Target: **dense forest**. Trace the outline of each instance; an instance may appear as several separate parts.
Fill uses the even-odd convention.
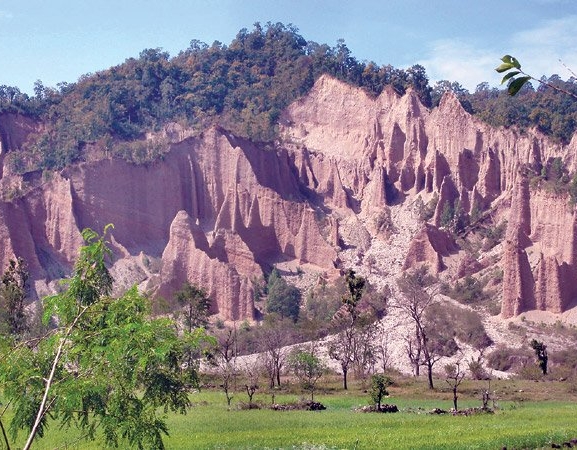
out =
[[[38,79],[31,97],[14,87],[0,85],[0,111],[18,112],[41,119],[45,126],[40,135],[24,151],[12,156],[11,167],[14,172],[61,168],[72,162],[85,159],[85,147],[94,143],[112,154],[137,163],[143,163],[159,157],[161,149],[141,140],[145,132],[159,130],[163,124],[175,121],[196,130],[214,124],[256,141],[273,141],[276,136],[276,125],[281,111],[293,101],[307,92],[321,74],[328,74],[364,89],[375,97],[389,84],[401,95],[411,86],[426,107],[434,108],[445,91],[453,91],[467,111],[496,126],[518,125],[523,128],[534,126],[564,144],[571,139],[577,125],[577,102],[543,84],[535,88],[529,84],[515,97],[508,96],[506,92],[481,83],[472,94],[458,83],[445,80],[430,85],[425,69],[420,64],[404,69],[357,60],[341,39],[334,47],[305,40],[294,26],[279,23],[262,26],[257,23],[252,30],[242,29],[228,46],[216,41],[210,46],[194,39],[187,49],[172,57],[161,49],[146,49],[136,58],[130,58],[120,65],[92,74],[86,74],[74,83],[59,83],[57,88],[47,87]],[[545,80],[577,94],[574,77],[564,82],[558,75]]]

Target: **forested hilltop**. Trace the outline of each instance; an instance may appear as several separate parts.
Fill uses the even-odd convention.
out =
[[[577,122],[577,103],[543,84],[535,88],[528,84],[517,97],[510,97],[503,91],[481,82],[472,94],[458,83],[444,80],[431,86],[424,68],[417,64],[405,70],[356,59],[342,39],[333,47],[308,41],[291,25],[267,23],[264,27],[257,23],[250,32],[244,28],[228,46],[216,41],[210,46],[194,39],[187,49],[172,57],[161,49],[146,49],[136,58],[130,58],[120,65],[92,74],[86,74],[75,83],[60,83],[57,88],[45,87],[40,80],[35,83],[35,95],[31,97],[14,87],[0,86],[0,111],[23,113],[40,119],[44,126],[42,132],[22,151],[10,156],[11,172],[20,173],[40,169],[57,169],[84,159],[87,146],[95,144],[109,154],[137,163],[147,162],[160,156],[163,147],[142,139],[146,132],[156,131],[168,122],[177,122],[188,128],[200,130],[213,123],[254,141],[271,141],[275,139],[280,112],[297,98],[307,93],[321,74],[327,74],[362,88],[375,97],[389,84],[401,95],[412,86],[424,105],[433,109],[447,90],[454,91],[467,111],[496,126],[536,127],[564,144],[572,138]],[[556,75],[545,81],[576,93],[575,78],[564,81]]]

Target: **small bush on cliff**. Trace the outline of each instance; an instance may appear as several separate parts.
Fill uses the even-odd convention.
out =
[[[497,245],[503,240],[507,226],[507,221],[503,221],[497,225],[481,229],[480,232],[481,236],[484,238],[482,248],[483,251],[489,251]]]
[[[415,207],[420,220],[427,222],[433,218],[437,205],[439,197],[436,192],[426,205],[419,195],[415,203]]]
[[[442,293],[464,304],[475,304],[484,301],[487,297],[483,289],[483,283],[474,277],[472,276],[466,276],[461,280],[456,282],[452,288],[447,284],[442,285]]]

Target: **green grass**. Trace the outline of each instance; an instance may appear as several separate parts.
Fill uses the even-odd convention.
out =
[[[577,437],[577,401],[530,401],[513,397],[521,391],[528,397],[544,390],[556,393],[552,398],[563,398],[563,385],[510,382],[494,383],[505,391],[497,413],[472,416],[432,415],[427,413],[434,407],[448,409],[452,406],[451,397],[445,388],[434,391],[421,391],[423,384],[410,381],[391,389],[393,396],[386,399],[386,403],[395,403],[401,411],[395,414],[362,413],[354,411],[356,407],[368,404],[368,396],[357,388],[347,392],[330,389],[328,393],[314,398],[326,406],[328,410],[317,412],[300,411],[238,410],[238,403],[246,400],[246,395],[239,393],[234,396],[232,409],[228,410],[223,392],[207,390],[190,396],[195,405],[186,415],[168,415],[170,435],[164,440],[167,449],[368,449],[459,449],[538,448]],[[102,449],[102,443],[74,443],[78,435],[75,430],[62,430],[54,423],[45,438],[37,440],[35,449],[65,448],[70,449]],[[476,393],[481,383],[465,385],[459,407],[480,406]],[[275,401],[279,403],[296,401],[299,397],[297,393],[290,392],[276,395]],[[263,394],[255,398],[265,404],[271,403],[271,397]],[[510,390],[511,400],[507,400],[506,387]]]
[[[171,420],[172,436],[166,440],[167,448],[182,449],[247,449],[280,448],[372,449],[379,448],[404,449],[426,448],[449,449],[477,448],[482,449],[538,447],[575,437],[577,404],[557,402],[526,403],[522,405],[508,404],[495,414],[463,417],[429,415],[425,411],[440,403],[433,401],[421,402],[396,398],[388,398],[386,403],[396,403],[402,411],[396,414],[370,414],[355,412],[351,408],[366,403],[365,398],[352,397],[321,397],[317,399],[327,406],[327,410],[320,412],[253,410],[247,411],[229,410],[210,401],[209,406],[199,406],[185,417],[176,417]],[[442,407],[448,408],[450,403],[446,402]]]

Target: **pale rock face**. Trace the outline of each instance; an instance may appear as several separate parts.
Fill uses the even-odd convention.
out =
[[[376,98],[330,77],[321,76],[309,94],[290,105],[281,115],[279,143],[262,147],[215,127],[196,137],[178,124],[168,124],[161,134],[168,146],[164,160],[138,167],[119,160],[104,159],[71,166],[47,180],[30,173],[32,189],[20,198],[0,203],[0,262],[4,268],[14,255],[26,258],[34,281],[46,284],[69,273],[81,242],[81,230],[87,226],[100,232],[106,224],[113,223],[114,273],[143,286],[169,301],[186,280],[199,285],[211,295],[213,312],[228,320],[254,317],[253,282],[274,264],[290,261],[334,273],[339,263],[357,257],[342,243],[362,234],[362,252],[397,247],[391,261],[404,260],[385,269],[391,279],[418,264],[428,264],[436,273],[454,270],[445,264],[446,259],[462,251],[445,231],[439,229],[442,209],[459,201],[465,212],[480,209],[509,220],[501,261],[503,271],[502,316],[511,317],[531,308],[560,312],[571,306],[577,294],[577,248],[575,211],[565,198],[530,189],[524,167],[537,169],[550,158],[562,155],[570,171],[576,168],[577,139],[565,147],[553,144],[537,132],[492,128],[467,114],[453,95],[445,95],[438,108],[428,111],[411,91],[400,98],[390,87]],[[394,242],[395,234],[380,233],[373,221],[384,209],[413,204],[419,196],[425,201],[439,195],[432,223],[419,226],[414,218],[406,245]],[[17,150],[38,125],[17,117],[0,115],[1,155]],[[474,261],[463,256],[449,280],[486,268],[488,260]],[[407,218],[392,217],[394,224],[407,224]]]
[[[337,208],[349,207],[361,215],[395,201],[394,192],[409,197],[437,192],[439,197],[433,222],[439,227],[441,213],[447,202],[453,206],[458,199],[467,213],[475,207],[482,210],[494,209],[508,221],[507,239],[504,246],[502,264],[504,271],[502,315],[506,318],[534,308],[559,312],[565,310],[576,299],[577,271],[575,256],[575,214],[566,197],[556,198],[530,192],[527,179],[522,176],[522,167],[538,168],[550,158],[562,156],[569,170],[575,170],[576,138],[565,148],[550,142],[538,132],[529,131],[521,134],[514,129],[495,129],[466,114],[453,94],[445,95],[437,108],[429,112],[419,103],[412,92],[400,98],[388,88],[376,99],[369,98],[359,89],[351,87],[328,77],[321,77],[309,95],[289,107],[283,116],[284,138],[302,151],[313,153],[316,160],[329,162],[309,164],[305,179],[310,187],[310,180],[323,180],[314,186],[326,202]],[[424,262],[435,272],[443,269],[444,252],[448,247],[445,238],[428,225],[416,234],[405,259],[404,270]],[[456,277],[486,266],[486,262],[475,264],[469,260],[467,269],[460,265]],[[527,250],[530,246],[531,253],[540,252],[543,256],[531,264]],[[335,186],[342,185],[346,198]]]

